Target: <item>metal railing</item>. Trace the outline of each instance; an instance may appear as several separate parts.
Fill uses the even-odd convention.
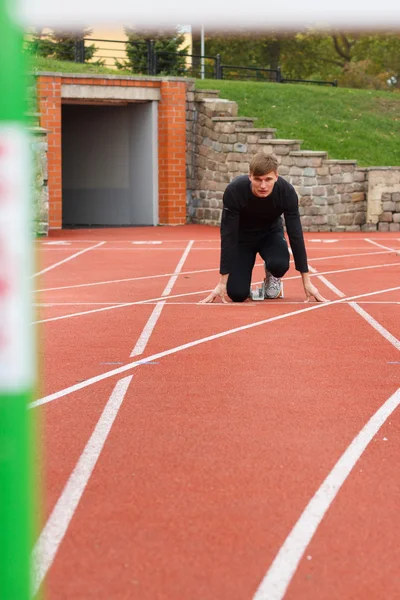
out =
[[[289,78],[284,77],[280,67],[272,69],[256,66],[228,65],[222,63],[221,55],[212,56],[161,51],[156,50],[155,41],[137,42],[129,40],[112,40],[93,38],[75,40],[74,61],[79,63],[92,62],[113,68],[130,70],[134,73],[145,74],[151,76],[166,75],[170,74],[198,78],[203,78],[221,80],[246,80],[264,82],[289,83],[300,83],[337,86],[337,81],[324,81]],[[95,53],[90,60],[86,60],[85,47],[96,45]],[[136,57],[129,56],[129,47],[136,47],[141,50],[140,54]],[[41,37],[46,40],[46,35]]]

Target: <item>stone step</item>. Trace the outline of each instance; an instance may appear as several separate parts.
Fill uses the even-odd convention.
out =
[[[214,99],[219,98],[220,90],[215,90],[209,89],[207,90],[196,90],[194,91],[194,95],[195,101],[203,101],[204,99],[208,99],[212,98]]]
[[[34,135],[46,135],[48,132],[48,130],[39,126],[33,125],[29,125],[29,123],[27,128],[30,133]]]
[[[202,106],[200,110],[202,113],[211,118],[214,117],[225,117],[229,118],[237,116],[238,106],[236,102],[231,101],[224,99],[214,98],[216,99],[209,98],[205,98],[202,102]]]
[[[257,120],[257,118],[241,117],[236,116],[234,117],[212,117],[211,121],[218,122],[235,122],[252,123]],[[244,128],[247,132],[247,128],[245,125]]]
[[[301,150],[299,151],[294,151],[290,152],[291,156],[308,157],[326,157],[328,152],[324,151],[315,151]]]
[[[300,167],[319,167],[326,164],[326,159],[327,155],[328,155],[326,151],[320,151],[298,150],[294,150],[289,153],[290,158],[294,160],[294,165]]]
[[[287,155],[292,154],[293,151],[299,150],[303,140],[283,139],[259,139],[258,143],[266,146],[270,146],[270,151],[277,155]]]
[[[240,133],[250,134],[254,135],[258,137],[258,141],[274,139],[275,138],[276,128],[259,128],[247,127],[243,128],[243,127],[235,126],[235,132]]]

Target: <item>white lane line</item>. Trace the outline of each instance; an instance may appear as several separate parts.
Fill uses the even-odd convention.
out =
[[[317,276],[317,278],[321,281],[330,289],[337,295],[340,297],[345,297],[345,294],[339,290],[321,274],[318,274],[318,273],[317,269],[316,269],[309,264],[308,266],[310,271]]]
[[[375,241],[368,238],[365,238],[365,242],[366,240],[367,242],[383,249],[390,250],[388,251],[394,252],[398,254],[400,253],[400,249],[395,249],[381,244]]]
[[[96,248],[106,243],[102,241],[93,246],[84,249],[48,267],[32,275],[31,278],[36,277],[55,268],[56,267],[67,262],[80,255]]]
[[[400,350],[400,342],[387,330],[380,324],[370,315],[355,302],[348,302],[349,305],[362,317],[377,331],[388,341],[397,349]],[[317,270],[309,265],[309,269],[322,281],[335,293],[343,299],[346,295],[324,277],[317,274],[319,272]]]
[[[370,441],[390,415],[400,403],[400,387],[395,394],[378,410],[353,441],[310,501],[292,530],[287,537],[271,565],[252,600],[282,600],[302,558],[305,551],[323,518],[344,482]],[[377,331],[398,350],[400,350],[400,342],[355,302],[349,302],[349,305]],[[340,297],[344,297],[344,294],[324,277],[317,275],[319,279]],[[309,269],[316,275],[317,271],[309,265]]]
[[[400,404],[400,387],[376,412],[361,430],[348,447],[310,501],[297,522],[287,537],[252,600],[282,600],[299,563],[324,516],[328,510],[343,484],[368,445],[388,418]]]
[[[398,350],[400,350],[400,341],[387,330],[377,321],[355,302],[349,302],[350,306],[361,316],[377,331]]]
[[[160,316],[166,301],[162,301],[157,303],[142,332],[137,342],[130,355],[130,357],[137,356],[143,353],[147,345],[149,339]],[[174,272],[162,293],[162,297],[165,297],[169,295],[176,281],[186,259],[193,245],[193,239],[188,244]]]
[[[50,288],[46,288],[34,290],[37,293],[70,289],[88,287],[118,283],[136,281],[166,277],[171,277],[172,273],[163,274],[144,276],[96,282]],[[366,252],[354,254],[349,254],[326,257],[312,258],[313,262],[317,261],[330,260],[340,258],[344,258],[375,255],[386,254],[390,251],[378,251],[376,252]],[[210,269],[206,269],[183,272],[179,273],[182,275],[190,275],[194,274],[219,271],[218,267]],[[263,267],[265,263],[261,262],[254,265],[257,267]]]
[[[76,317],[118,308],[122,308],[132,306],[143,304],[150,304],[162,300],[162,297],[158,297],[149,299],[127,303],[115,303],[111,306],[107,306],[104,308],[97,309],[53,317],[32,322],[33,325]],[[398,266],[400,263],[389,263],[387,264],[375,265],[339,270],[323,272],[319,276],[328,274],[343,273],[353,271]],[[184,297],[201,294],[207,294],[212,290],[208,289],[209,290],[202,290],[173,295],[169,295],[169,299],[181,298]],[[285,277],[285,281],[296,279],[300,279],[300,275],[295,275],[297,276]],[[261,283],[261,282],[253,282],[254,284]]]
[[[96,464],[121,405],[133,376],[131,375],[118,381],[109,399],[97,424],[61,494],[38,539],[33,550],[32,562],[33,596],[37,593],[43,580],[51,565],[67,530],[74,513]]]
[[[387,293],[399,290],[400,286],[392,288],[383,289],[325,303],[321,303],[315,304],[306,308],[283,314],[228,330],[199,339],[150,356],[142,360],[134,361],[123,366],[93,377],[30,403],[28,408],[33,408],[65,396],[98,382],[130,370],[148,361],[154,361],[160,358],[171,355],[207,342],[222,338],[229,335],[293,316],[311,311],[333,306],[340,303],[347,302],[361,298]]]

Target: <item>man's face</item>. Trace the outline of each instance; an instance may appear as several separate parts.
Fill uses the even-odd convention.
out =
[[[267,174],[258,176],[250,174],[249,177],[251,184],[251,189],[253,194],[258,197],[264,198],[271,194],[273,189],[274,185],[278,178],[278,174],[274,171]]]

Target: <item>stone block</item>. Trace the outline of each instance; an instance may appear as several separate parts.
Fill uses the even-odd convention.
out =
[[[385,223],[382,222],[378,223],[378,231],[383,232],[388,232],[389,230],[389,223]]]
[[[314,224],[317,225],[323,225],[328,223],[328,216],[326,215],[318,215],[314,217]]]
[[[339,184],[343,183],[343,175],[341,174],[332,174],[331,181],[331,183],[335,184]]]
[[[393,216],[393,222],[396,223],[400,223],[400,212],[398,213],[394,213]]]
[[[344,172],[343,175],[343,183],[352,183],[353,181],[353,173],[349,172]]]
[[[302,176],[303,172],[303,169],[295,165],[294,165],[290,167],[289,171],[290,175],[297,176]]]
[[[362,225],[365,223],[366,219],[366,213],[364,212],[356,212],[354,215],[354,224],[357,225]]]
[[[353,175],[353,178],[355,182],[365,182],[366,178],[366,174],[364,171],[360,171],[356,170]]]
[[[316,170],[317,175],[322,176],[328,176],[330,173],[329,167],[325,165],[319,166]]]
[[[389,231],[392,232],[399,232],[400,230],[400,223],[390,223],[389,226]]]
[[[398,202],[396,203],[400,202],[400,192],[396,192],[391,195],[391,198],[393,202]]]
[[[338,218],[338,221],[339,225],[349,226],[353,224],[354,216],[353,214],[348,214],[344,213],[346,214],[340,214]]]
[[[386,222],[388,223],[393,221],[393,216],[392,212],[382,212],[379,217],[379,222]]]
[[[364,201],[365,199],[365,193],[363,192],[355,192],[351,194],[351,198],[352,202],[357,202]]]
[[[312,188],[312,194],[315,196],[326,196],[326,188],[321,186],[316,186]]]
[[[305,186],[299,188],[299,194],[302,196],[311,196],[312,194],[312,187]]]
[[[235,144],[234,145],[234,152],[242,153],[246,153],[247,151],[247,144],[237,143]]]
[[[396,203],[392,201],[386,201],[382,203],[382,207],[384,211],[394,212],[396,209]]]
[[[327,215],[327,224],[331,226],[332,227],[337,225],[337,215],[332,214],[328,214],[330,215]]]
[[[315,177],[316,175],[316,171],[314,168],[306,167],[303,171],[303,176],[306,177]]]

